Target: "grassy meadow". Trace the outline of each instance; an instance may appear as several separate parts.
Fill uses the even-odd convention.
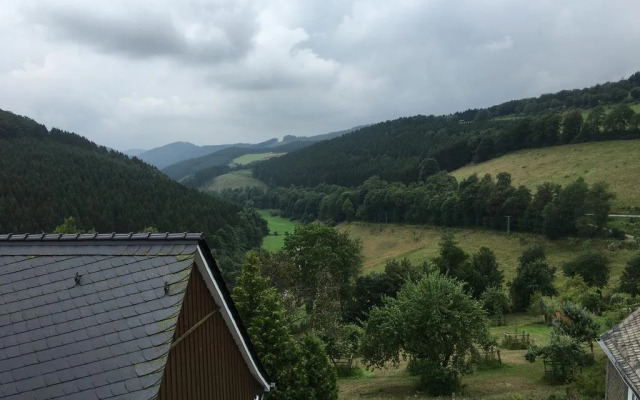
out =
[[[240,170],[236,170],[226,174],[216,177],[208,184],[203,186],[202,190],[207,191],[221,191],[225,189],[232,189],[250,187],[256,187],[266,189],[267,185],[261,181],[254,178],[250,169],[244,169]]]
[[[475,253],[482,246],[487,246],[493,250],[505,276],[505,281],[510,281],[515,275],[518,258],[528,245],[539,242],[544,245],[550,265],[558,267],[556,275],[559,284],[564,283],[565,279],[561,272],[562,263],[571,260],[581,253],[591,250],[597,250],[607,254],[611,260],[612,272],[610,286],[617,284],[627,262],[638,250],[625,249],[609,250],[612,240],[598,239],[582,239],[568,238],[552,241],[540,235],[524,233],[513,233],[508,238],[504,232],[487,230],[451,229],[459,245],[468,253]],[[386,261],[396,258],[408,258],[412,263],[417,264],[428,261],[437,256],[439,239],[445,231],[443,227],[384,224],[346,223],[339,225],[339,229],[346,231],[353,237],[361,240],[363,246],[364,262],[363,273],[382,272]]]
[[[232,162],[239,165],[246,165],[256,161],[260,161],[275,157],[281,156],[286,153],[275,153],[272,152],[268,153],[264,153],[246,154],[239,157],[235,158]]]
[[[259,210],[260,215],[268,222],[269,235],[263,238],[262,248],[271,252],[281,249],[284,245],[285,232],[292,233],[297,223],[289,219],[277,216],[272,216],[268,210]],[[274,235],[275,231],[279,234]]]
[[[640,174],[640,140],[598,142],[566,145],[547,148],[521,150],[480,164],[470,165],[451,172],[459,181],[475,173],[481,176],[488,173],[495,177],[499,172],[510,172],[514,185],[524,185],[534,191],[537,186],[547,181],[565,185],[582,176],[589,185],[599,181],[607,182],[617,197],[612,203],[614,212],[619,212],[636,207],[640,208],[640,186],[637,181]]]

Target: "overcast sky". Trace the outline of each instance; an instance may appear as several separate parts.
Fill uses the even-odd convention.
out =
[[[640,3],[636,0],[420,0],[328,0],[306,1],[284,0],[0,0],[0,108],[31,117],[45,125],[79,133],[100,144],[123,150],[138,147],[149,148],[180,140],[202,145],[235,142],[256,142],[288,134],[313,135],[415,114],[444,114],[565,89],[580,88],[627,77],[640,68]]]

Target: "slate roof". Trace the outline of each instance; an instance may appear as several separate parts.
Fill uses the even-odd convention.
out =
[[[619,324],[603,334],[598,341],[601,346],[628,385],[636,392],[636,396],[640,391],[640,307]]]
[[[125,398],[148,399],[157,396],[189,276],[199,244],[204,242],[202,234],[134,234],[44,235],[0,235],[0,399],[26,398],[50,399]]]

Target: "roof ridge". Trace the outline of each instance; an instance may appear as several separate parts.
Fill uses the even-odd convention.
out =
[[[204,235],[201,231],[200,233],[192,232],[173,233],[169,232],[161,233],[114,233],[107,233],[63,234],[46,233],[36,234],[16,234],[12,233],[0,235],[0,242],[33,242],[44,241],[48,242],[71,241],[107,241],[111,240],[115,241],[126,240],[204,240]]]

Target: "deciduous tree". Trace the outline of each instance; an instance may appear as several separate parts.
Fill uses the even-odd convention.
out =
[[[432,394],[446,394],[456,389],[460,383],[461,376],[471,372],[468,354],[476,343],[482,342],[488,337],[488,323],[484,311],[478,302],[464,292],[462,285],[454,279],[435,273],[424,275],[418,282],[408,282],[398,293],[397,298],[386,298],[383,307],[373,307],[366,327],[362,347],[363,354],[368,365],[381,368],[389,362],[397,366],[402,356],[409,356],[420,372],[420,387]]]

